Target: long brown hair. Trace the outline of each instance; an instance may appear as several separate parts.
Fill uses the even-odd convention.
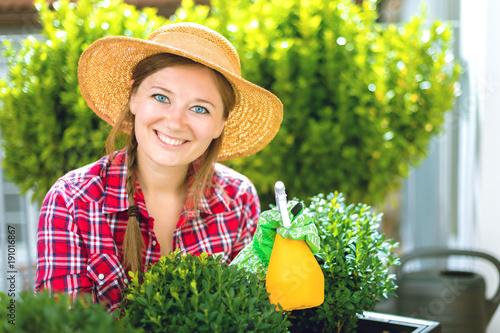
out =
[[[130,110],[130,96],[135,93],[144,79],[158,71],[167,67],[182,65],[203,66],[191,60],[171,54],[163,53],[153,55],[139,62],[132,72],[132,78],[133,82],[130,89],[129,100],[106,140],[106,153],[114,159],[117,141],[123,131],[130,132],[126,146],[127,158],[126,190],[130,207],[135,206],[134,195],[135,191],[137,164],[137,143],[134,125],[135,117]],[[214,166],[222,146],[224,131],[219,137],[213,140],[207,150],[200,158],[199,164],[195,168],[192,162],[190,169],[190,178],[186,180],[187,200],[191,209],[197,210],[201,196],[207,194],[213,185],[212,181],[214,172]],[[144,243],[136,214],[130,214],[123,242],[123,255],[124,265],[133,272],[140,270],[142,265],[142,251]],[[221,95],[224,106],[223,119],[226,120],[230,111],[235,107],[236,99],[232,86],[223,75],[214,70],[215,80],[218,89]]]

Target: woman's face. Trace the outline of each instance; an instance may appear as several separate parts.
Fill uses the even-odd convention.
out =
[[[214,74],[211,69],[196,65],[168,67],[158,71],[146,78],[132,95],[130,102],[130,110],[135,116],[135,132],[138,144],[138,157],[140,161],[151,162],[157,166],[168,167],[185,167],[198,158],[206,151],[212,140],[220,136],[224,127],[223,112],[224,108],[221,96],[217,88]]]

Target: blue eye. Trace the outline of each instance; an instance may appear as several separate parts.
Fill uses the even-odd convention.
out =
[[[194,107],[193,108],[194,112],[198,113],[199,114],[208,114],[208,110],[205,108],[201,106],[196,106]]]
[[[154,97],[154,98],[161,103],[165,103],[168,102],[168,98],[165,96],[160,94],[156,94],[152,96]]]

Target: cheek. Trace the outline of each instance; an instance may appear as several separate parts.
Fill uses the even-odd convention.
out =
[[[135,123],[144,125],[149,124],[158,120],[162,115],[153,107],[143,100],[137,98],[135,99],[131,99],[130,106],[130,111],[135,117]]]

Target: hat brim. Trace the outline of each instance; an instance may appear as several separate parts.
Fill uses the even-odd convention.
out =
[[[249,156],[259,151],[271,141],[278,131],[283,117],[283,107],[280,101],[274,94],[195,54],[187,52],[182,49],[145,40],[127,37],[105,37],[96,41],[84,51],[79,61],[78,72],[78,77],[81,93],[87,104],[99,117],[112,125],[116,122],[128,101],[132,71],[139,62],[152,55],[160,53],[168,53],[185,57],[220,72],[231,84],[236,94],[236,106],[230,113],[225,125],[223,145],[218,160],[222,161]]]

